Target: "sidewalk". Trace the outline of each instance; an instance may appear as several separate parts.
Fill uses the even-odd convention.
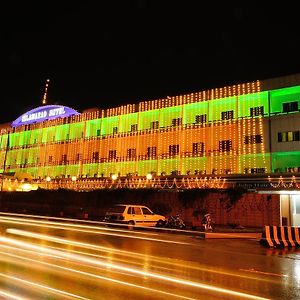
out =
[[[202,232],[200,235],[201,238],[206,239],[251,239],[260,240],[260,239],[262,235],[263,228],[252,228],[248,227],[240,228],[233,228],[229,226],[223,226],[217,225],[219,226],[215,226],[214,230],[211,232]]]

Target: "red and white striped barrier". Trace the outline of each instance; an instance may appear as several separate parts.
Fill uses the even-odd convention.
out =
[[[265,246],[272,247],[291,247],[300,246],[300,239],[299,235],[300,229],[299,227],[285,226],[268,226],[266,225],[262,233],[261,240],[260,238],[260,243]]]

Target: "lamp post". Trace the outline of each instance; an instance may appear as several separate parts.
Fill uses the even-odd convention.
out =
[[[151,173],[148,173],[146,176],[148,188],[149,187],[152,185],[150,183],[153,177]]]
[[[9,147],[9,143],[10,131],[8,131],[7,134],[7,142],[5,150],[4,158],[3,163],[3,171],[1,180],[1,184],[0,199],[1,201],[2,196],[4,180],[4,176],[6,169],[6,164],[7,154]],[[5,133],[7,131],[5,130],[1,130],[1,133]],[[2,144],[2,140],[1,138],[1,142]],[[1,206],[1,202],[0,204]],[[3,139],[3,136],[2,137]]]
[[[113,185],[117,179],[119,177],[115,174],[112,174],[111,176],[112,182],[112,186],[110,187],[113,187]]]
[[[72,176],[71,179],[73,183],[73,189],[76,190],[77,189],[76,186],[77,177],[76,176]]]
[[[49,185],[51,181],[51,177],[49,176],[47,176],[46,179],[47,185],[46,183],[46,188],[49,189]]]

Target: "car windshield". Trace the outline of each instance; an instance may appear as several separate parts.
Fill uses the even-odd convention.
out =
[[[125,206],[121,205],[117,205],[113,207],[112,207],[107,211],[110,213],[123,213],[125,209]]]

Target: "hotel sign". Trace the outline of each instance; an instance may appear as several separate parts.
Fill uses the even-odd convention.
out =
[[[71,108],[65,106],[55,105],[49,105],[45,106],[41,106],[27,112],[16,119],[12,124],[13,127],[30,124],[47,120],[52,120],[52,119],[68,117],[74,115],[78,115],[79,113],[75,110]]]

